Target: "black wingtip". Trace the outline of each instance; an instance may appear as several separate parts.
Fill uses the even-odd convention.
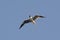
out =
[[[20,26],[19,29],[21,29]]]
[[[21,29],[20,26],[19,29]]]
[[[19,27],[20,30],[22,27]]]
[[[42,18],[46,18],[44,16],[40,16]]]

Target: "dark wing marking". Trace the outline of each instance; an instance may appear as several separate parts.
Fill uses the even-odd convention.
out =
[[[38,16],[41,18],[46,18],[43,16]]]
[[[21,29],[23,25],[30,22],[30,20],[26,20],[21,24],[22,25],[18,28]]]
[[[34,20],[40,17],[40,18],[44,18],[44,16],[35,15],[33,18],[33,20]]]

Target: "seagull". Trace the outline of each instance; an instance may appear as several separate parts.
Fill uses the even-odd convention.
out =
[[[29,23],[33,22],[31,23],[36,24],[35,20],[39,18],[46,18],[43,16],[35,15],[34,17],[30,16],[29,15],[29,19],[23,21],[23,22],[19,28],[20,30],[23,26],[24,25],[28,23]]]

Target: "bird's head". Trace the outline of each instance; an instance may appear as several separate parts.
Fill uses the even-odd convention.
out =
[[[31,17],[31,15],[28,16]]]
[[[29,18],[32,18],[31,14],[30,16],[29,14]]]

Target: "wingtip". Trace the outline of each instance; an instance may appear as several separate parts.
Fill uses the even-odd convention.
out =
[[[22,27],[19,27],[19,31],[21,28]]]
[[[44,16],[40,16],[42,18],[46,18]]]
[[[20,31],[20,28],[19,29]]]

